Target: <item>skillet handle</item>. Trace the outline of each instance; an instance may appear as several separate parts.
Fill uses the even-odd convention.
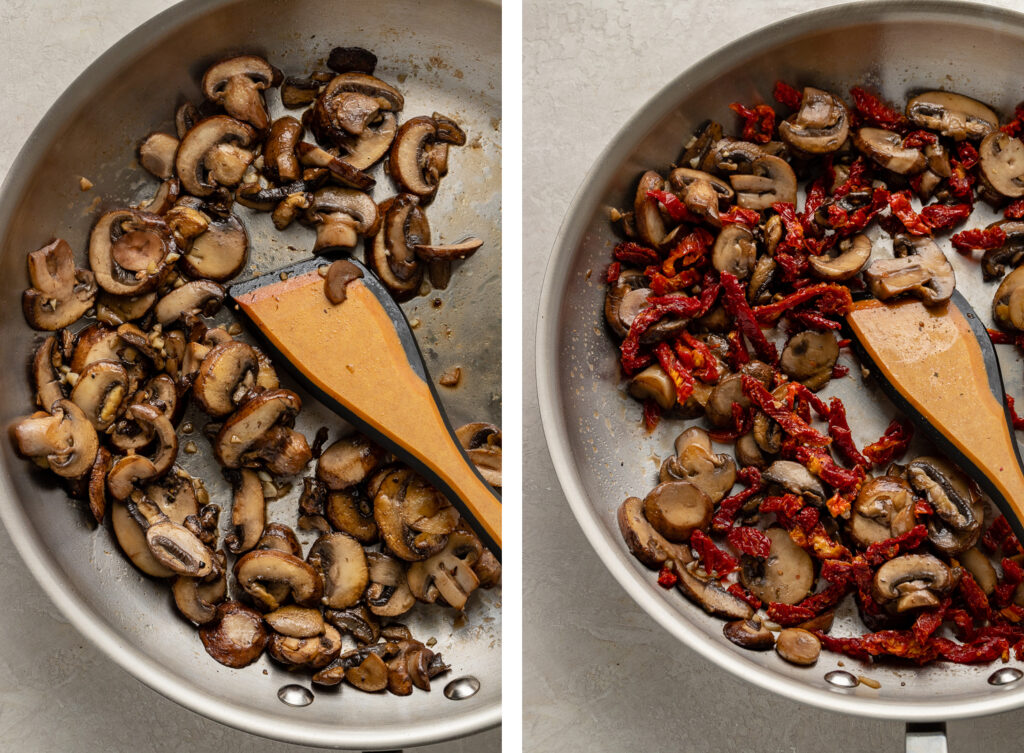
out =
[[[906,728],[906,753],[948,753],[945,722],[929,723],[912,723],[908,722]]]

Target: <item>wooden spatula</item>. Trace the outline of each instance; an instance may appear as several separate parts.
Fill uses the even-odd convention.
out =
[[[995,349],[980,319],[960,293],[956,292],[944,306],[928,307],[913,299],[887,303],[871,299],[856,302],[846,320],[856,350],[883,390],[917,427],[989,495],[1006,517],[1020,540],[1024,541],[1024,464],[1017,448]]]
[[[351,260],[363,275],[344,285],[344,301],[332,304],[325,292],[325,279],[318,271],[332,262],[314,258],[233,286],[228,292],[258,332],[277,362],[283,362],[308,391],[376,442],[390,450],[433,483],[460,511],[496,556],[501,557],[501,501],[494,490],[483,479],[461,447],[446,416],[406,318],[383,285],[363,265]]]

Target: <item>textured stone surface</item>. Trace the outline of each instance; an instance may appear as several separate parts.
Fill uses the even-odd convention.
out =
[[[38,586],[12,547],[7,531],[0,529],[0,604],[0,730],[0,750],[27,753],[67,751],[239,751],[250,753],[298,753],[317,749],[269,741],[210,721],[169,701],[106,660],[64,617]],[[4,127],[0,132],[0,181],[5,176],[20,147],[42,115],[78,73],[117,40],[144,21],[173,4],[165,0],[93,0],[77,4],[55,0],[0,0],[0,59]],[[494,752],[500,750],[500,730],[492,730],[465,740],[418,749],[438,753]]]
[[[570,2],[527,0],[524,31],[524,344],[524,425],[525,570],[524,749],[532,751],[771,751],[835,750],[845,753],[896,753],[903,750],[903,725],[897,722],[867,720],[823,712],[753,688],[682,645],[647,617],[604,568],[578,528],[559,487],[546,450],[536,400],[534,339],[538,296],[547,257],[567,206],[594,160],[629,116],[682,70],[737,37],[782,18],[834,3],[808,0],[702,2],[650,0]],[[954,722],[949,727],[949,750],[1017,751],[1024,713],[1016,712],[978,720]],[[1024,1],[992,3],[1024,11]]]

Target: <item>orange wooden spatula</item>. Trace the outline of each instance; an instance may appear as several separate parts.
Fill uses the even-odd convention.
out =
[[[961,294],[955,292],[948,303],[930,308],[913,299],[888,303],[870,299],[856,302],[846,320],[855,348],[884,391],[915,425],[989,495],[1005,516],[1020,540],[1024,542],[1024,467],[1017,446],[998,361],[992,342],[979,318]]]
[[[501,498],[484,480],[461,447],[446,416],[406,318],[389,293],[368,269],[351,259],[361,276],[341,285],[344,300],[335,304],[328,297],[320,268],[330,265],[330,260],[311,259],[233,286],[228,293],[255,327],[267,347],[312,394],[382,446],[386,447],[433,483],[456,505],[495,555],[501,557]]]

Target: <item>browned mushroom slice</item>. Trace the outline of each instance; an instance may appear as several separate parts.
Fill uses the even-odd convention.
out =
[[[903,146],[902,137],[896,132],[878,128],[864,127],[854,132],[853,143],[859,151],[887,170],[903,175],[912,175],[922,172],[928,163],[921,149]]]
[[[734,620],[743,620],[752,618],[754,611],[751,606],[726,590],[712,579],[698,575],[695,562],[677,567],[675,571],[678,577],[677,586],[685,596],[699,605],[707,612],[716,616]]]
[[[308,106],[314,102],[322,86],[331,80],[332,75],[324,72],[315,72],[307,77],[289,76],[285,77],[281,85],[280,92],[282,104],[285,108],[293,109]]]
[[[916,458],[907,465],[907,479],[914,489],[925,496],[940,518],[958,531],[974,530],[981,527],[983,520],[975,511],[975,500],[968,479],[958,470],[946,462],[938,458],[924,456]]]
[[[240,182],[254,155],[248,147],[252,146],[257,133],[248,125],[231,117],[218,115],[200,121],[183,138],[176,156],[176,171],[184,189],[193,196],[206,197],[214,193],[218,186],[233,187]]]
[[[747,174],[734,174],[729,176],[730,183],[736,192],[736,202],[740,207],[760,211],[770,208],[772,204],[779,202],[796,203],[797,178],[790,165],[780,157],[769,155],[758,157],[751,165],[751,172]]]
[[[287,390],[267,390],[253,397],[226,420],[214,441],[214,453],[220,465],[231,468],[254,465],[266,459],[265,455],[291,454],[303,467],[312,457],[303,435],[285,428],[301,408],[301,401],[296,394]],[[273,429],[286,429],[284,436],[273,434]],[[275,441],[282,439],[288,444],[276,444]]]
[[[775,643],[776,650],[780,657],[789,662],[801,666],[806,666],[814,664],[820,655],[821,647],[820,641],[814,634],[807,630],[799,628],[787,628],[781,631]]]
[[[737,402],[743,409],[752,406],[749,398],[744,392],[742,386],[742,375],[751,375],[767,387],[773,379],[773,369],[765,364],[757,361],[753,361],[744,365],[737,374],[730,374],[722,378],[714,388],[711,393],[706,406],[706,414],[713,426],[720,427],[731,426],[733,421],[732,404]]]
[[[728,138],[719,138],[711,147],[700,169],[707,171],[714,169],[720,173],[750,173],[755,162],[769,153],[756,143]]]
[[[379,215],[377,206],[368,194],[354,189],[335,187],[325,187],[315,192],[312,204],[306,212],[307,220],[316,224],[317,237],[312,251],[319,254],[339,249],[350,249],[356,246],[360,237],[367,237],[374,234],[379,226]]]
[[[268,641],[262,618],[258,612],[236,601],[229,601],[218,605],[214,621],[200,628],[199,635],[208,654],[220,663],[233,668],[239,668],[252,664],[262,653]]]
[[[187,282],[164,295],[155,305],[154,314],[157,322],[164,327],[180,319],[187,313],[195,315],[213,316],[220,307],[225,295],[224,287],[206,278]]]
[[[296,149],[301,163],[311,168],[303,172],[303,181],[307,188],[317,187],[329,178],[343,186],[362,191],[370,191],[376,184],[375,179],[367,173],[340,159],[333,153],[307,142],[300,142]]]
[[[222,282],[236,276],[245,265],[248,257],[249,239],[244,225],[233,214],[223,218],[212,219],[207,230],[195,238],[187,253],[182,256],[179,262],[183,271],[188,275]]]
[[[985,188],[996,194],[996,198],[1015,199],[1024,197],[1024,144],[1021,140],[1000,131],[995,131],[984,138],[979,147],[979,175]]]
[[[948,566],[934,556],[927,554],[907,554],[892,559],[884,563],[876,571],[873,583],[873,594],[881,603],[892,605],[897,613],[927,607],[937,607],[940,603],[939,597],[951,590],[956,584],[956,579]]]
[[[412,246],[430,244],[430,227],[425,214],[418,204],[419,199],[411,194],[401,194],[382,203],[380,209],[382,220],[379,230],[366,250],[366,262],[398,301],[405,301],[419,291],[423,277],[423,266],[416,257]]]
[[[360,434],[353,434],[337,441],[324,450],[317,462],[316,476],[332,490],[344,490],[363,482],[366,478],[380,463],[384,455],[384,451]]]
[[[98,286],[112,295],[131,296],[146,293],[154,289],[162,282],[170,268],[168,258],[173,248],[166,222],[160,217],[137,210],[125,209],[109,212],[100,217],[90,234],[89,251],[89,262]]]
[[[87,497],[91,513],[98,524],[102,524],[106,508],[106,476],[111,466],[112,460],[112,455],[107,449],[101,446],[88,476]]]
[[[677,395],[675,386],[671,379],[659,364],[652,364],[631,377],[628,387],[629,394],[639,400],[653,399],[664,411],[670,409],[676,405]]]
[[[999,228],[1004,232],[1005,240],[1001,246],[988,249],[984,252],[981,262],[984,281],[990,281],[1002,278],[1006,271],[1006,265],[1015,268],[1019,267],[1024,259],[1024,220],[999,220],[991,224],[985,229]]]
[[[480,238],[470,237],[453,244],[443,245],[429,245],[417,244],[412,247],[417,257],[427,262],[436,261],[446,261],[463,260],[469,257],[484,244]]]
[[[907,117],[917,126],[938,132],[942,135],[960,141],[967,139],[980,139],[998,128],[999,118],[990,108],[978,101],[956,93],[929,90],[910,99],[906,108]]]
[[[211,101],[222,106],[230,116],[251,125],[258,131],[265,131],[270,123],[261,92],[279,81],[281,76],[265,59],[252,55],[243,55],[220,61],[208,68],[202,79],[202,88],[204,96]]]
[[[32,363],[32,373],[37,405],[42,408],[49,408],[56,401],[65,397],[60,376],[57,371],[63,364],[60,350],[57,346],[57,338],[50,334],[36,350]]]
[[[860,490],[852,508],[847,530],[857,543],[865,547],[878,542],[905,534],[916,524],[914,509],[914,493],[908,483],[899,477],[886,475],[867,480]]]
[[[802,383],[815,392],[825,386],[832,377],[832,372],[839,355],[838,343],[830,331],[823,332],[808,330],[792,336],[787,342],[780,359],[780,369],[788,376],[794,380]]]
[[[71,393],[71,401],[80,407],[98,432],[105,431],[115,420],[123,403],[128,396],[128,376],[123,366],[119,363],[111,361],[98,361],[89,365],[85,371],[80,374]]]
[[[736,645],[749,650],[760,651],[770,650],[775,644],[775,638],[772,632],[756,619],[743,619],[726,623],[723,627],[723,633],[728,640]]]
[[[180,197],[180,181],[176,178],[172,178],[162,181],[156,192],[152,198],[142,202],[138,206],[138,208],[145,211],[162,217],[173,208]]]
[[[500,428],[492,424],[479,422],[474,422],[463,426],[456,430],[456,435],[460,443],[474,465],[483,477],[486,482],[499,489],[502,484],[502,455],[501,432]]]
[[[371,552],[366,555],[369,566],[369,583],[365,592],[365,601],[372,613],[382,617],[396,617],[402,615],[414,606],[416,600],[408,586],[404,564],[400,560],[382,553]]]
[[[424,518],[423,512],[439,512],[434,496],[425,487],[412,471],[405,469],[398,469],[385,474],[374,498],[374,516],[380,534],[388,548],[397,556],[408,561],[422,560],[442,550],[446,542],[446,533],[421,530],[425,522],[431,522],[430,518]],[[450,506],[443,510],[445,519]],[[412,521],[420,528],[413,528]]]
[[[957,555],[957,560],[974,578],[979,587],[987,594],[992,594],[998,584],[998,576],[988,556],[975,546]]]
[[[273,522],[267,524],[257,545],[257,549],[282,551],[297,557],[301,555],[301,547],[293,530],[284,524]]]
[[[174,176],[175,157],[179,144],[178,138],[169,134],[155,132],[146,137],[140,145],[139,150],[139,163],[154,176],[162,180],[166,180]]]
[[[351,489],[340,491],[332,491],[327,494],[323,514],[333,528],[353,536],[364,545],[371,545],[377,542],[379,538],[371,502],[358,490]]]
[[[358,641],[363,644],[375,644],[381,636],[381,628],[374,615],[369,611],[365,605],[360,605],[346,610],[338,610],[324,609],[324,615],[327,620],[341,631],[349,633]]]
[[[994,322],[1004,330],[1013,331],[1019,331],[1024,330],[1024,267],[1018,267],[1009,274],[999,285],[993,298],[992,310]]]
[[[710,438],[706,431],[698,427],[691,427],[680,434],[675,441],[675,457],[668,460],[668,472],[674,478],[689,482],[701,489],[715,505],[729,492],[735,482],[736,476],[736,465],[732,458],[725,454],[714,454]]]
[[[689,562],[692,558],[688,547],[670,542],[654,528],[644,515],[644,502],[636,497],[629,497],[620,507],[617,514],[617,521],[625,542],[631,553],[645,565],[652,569],[658,569],[669,561]]]
[[[647,194],[651,191],[662,190],[665,186],[665,181],[659,174],[653,171],[647,171],[640,178],[634,200],[634,216],[637,232],[641,240],[646,244],[657,247],[661,245],[667,233],[664,220],[661,215],[658,202]]]
[[[778,486],[790,493],[802,496],[808,501],[816,505],[821,505],[828,496],[821,481],[816,477],[803,465],[794,461],[786,460],[775,460],[763,474],[765,481]]]
[[[262,483],[256,472],[243,468],[239,473],[235,486],[232,507],[232,520],[233,532],[224,539],[229,551],[235,554],[248,551],[256,547],[262,537],[266,521],[266,508]]]
[[[271,127],[264,146],[264,155],[263,172],[269,180],[280,183],[296,181],[303,175],[296,151],[297,145],[301,141],[304,129],[299,120],[290,116],[285,116],[274,121]]]
[[[441,179],[447,171],[446,157],[448,145],[437,141],[437,124],[431,117],[421,116],[406,121],[399,129],[390,148],[388,167],[389,173],[402,191],[416,195],[425,203],[433,197]]]
[[[265,622],[276,632],[284,636],[299,638],[307,638],[320,635],[324,632],[325,624],[322,613],[319,609],[287,605],[264,615]]]
[[[258,605],[271,612],[281,606],[280,601],[265,587],[270,583],[282,583],[288,585],[288,592],[298,605],[312,607],[318,605],[323,594],[323,583],[320,576],[314,568],[297,557],[278,550],[264,550],[256,549],[245,554],[235,564],[234,571],[238,584]]]
[[[276,633],[271,635],[267,647],[267,652],[275,660],[291,668],[298,668],[310,670],[318,670],[325,667],[337,658],[341,652],[342,642],[341,636],[335,628],[326,624],[321,635],[303,638],[287,636]]]
[[[710,521],[714,506],[710,498],[697,486],[686,481],[670,481],[656,486],[644,499],[644,515],[657,532],[670,541],[680,543],[688,540],[693,531],[707,526]]]
[[[388,685],[388,668],[385,662],[378,655],[370,653],[358,666],[345,669],[345,679],[355,687],[366,692],[376,692],[384,690]]]
[[[111,522],[115,537],[121,549],[136,568],[148,575],[158,578],[166,578],[174,576],[174,572],[159,562],[152,553],[147,543],[144,530],[128,510],[124,500],[115,499],[112,503],[111,510]]]
[[[195,534],[183,525],[173,522],[151,502],[145,499],[137,502],[133,499],[125,505],[130,513],[134,505],[145,518],[148,525],[145,531],[146,542],[155,559],[176,574],[202,578],[213,574],[219,567],[214,554]],[[152,510],[152,514],[145,509]]]
[[[157,299],[157,292],[153,291],[137,296],[115,296],[100,290],[96,300],[96,317],[98,321],[117,328],[122,324],[140,319],[146,315],[153,307]]]
[[[858,234],[850,238],[842,240],[835,255],[825,254],[818,256],[810,256],[808,260],[813,274],[822,279],[833,281],[847,280],[855,276],[863,269],[870,259],[872,244],[869,238],[863,234]]]
[[[24,457],[44,459],[52,471],[63,478],[77,478],[88,472],[94,463],[99,446],[96,430],[82,409],[69,400],[59,399],[49,407],[49,413],[37,412],[16,422],[11,429],[11,435],[17,450]]]
[[[733,224],[724,226],[717,236],[712,251],[712,266],[720,272],[728,272],[741,280],[749,278],[755,266],[757,254],[757,245],[751,230],[741,224]]]
[[[207,579],[196,578],[180,575],[173,581],[172,592],[176,607],[188,619],[197,625],[203,625],[213,621],[217,616],[217,605],[225,600],[227,593],[226,571],[222,563],[217,572]]]
[[[321,536],[313,545],[306,560],[319,572],[324,584],[322,602],[324,606],[333,609],[343,609],[353,606],[359,602],[369,582],[369,572],[366,557],[361,544],[354,538],[344,533],[329,533]]]
[[[786,530],[780,527],[771,527],[765,533],[771,542],[770,555],[765,559],[744,554],[741,559],[740,580],[747,589],[765,603],[772,602],[795,604],[804,599],[812,590],[815,578],[813,561],[807,553],[793,542]]]
[[[65,241],[59,239],[28,255],[28,266],[32,287],[24,291],[22,298],[22,309],[27,322],[35,329],[53,331],[73,324],[93,305],[97,288],[94,274],[87,270],[75,268],[72,249]]]
[[[448,538],[446,546],[438,553],[420,562],[413,563],[407,573],[408,586],[415,598],[426,603],[435,603],[439,598],[458,611],[463,609],[469,596],[479,585],[479,580],[471,568],[482,553],[482,547],[475,535],[468,531],[455,531]]]
[[[882,301],[904,294],[910,294],[921,299],[927,305],[935,305],[947,301],[951,296],[955,287],[955,272],[942,251],[930,236],[916,237],[898,233],[892,241],[896,259],[875,259],[865,271],[865,278],[873,295]]]
[[[799,152],[806,154],[823,154],[835,152],[843,146],[849,133],[849,121],[847,109],[841,100],[831,93],[811,87],[805,87],[802,94],[801,106],[799,111],[779,124],[779,135],[781,139]]]
[[[222,417],[230,414],[235,410],[252,394],[259,365],[256,351],[250,346],[239,341],[230,341],[216,346],[209,351],[201,363],[193,385],[193,393],[199,405],[205,412],[214,417]]]

